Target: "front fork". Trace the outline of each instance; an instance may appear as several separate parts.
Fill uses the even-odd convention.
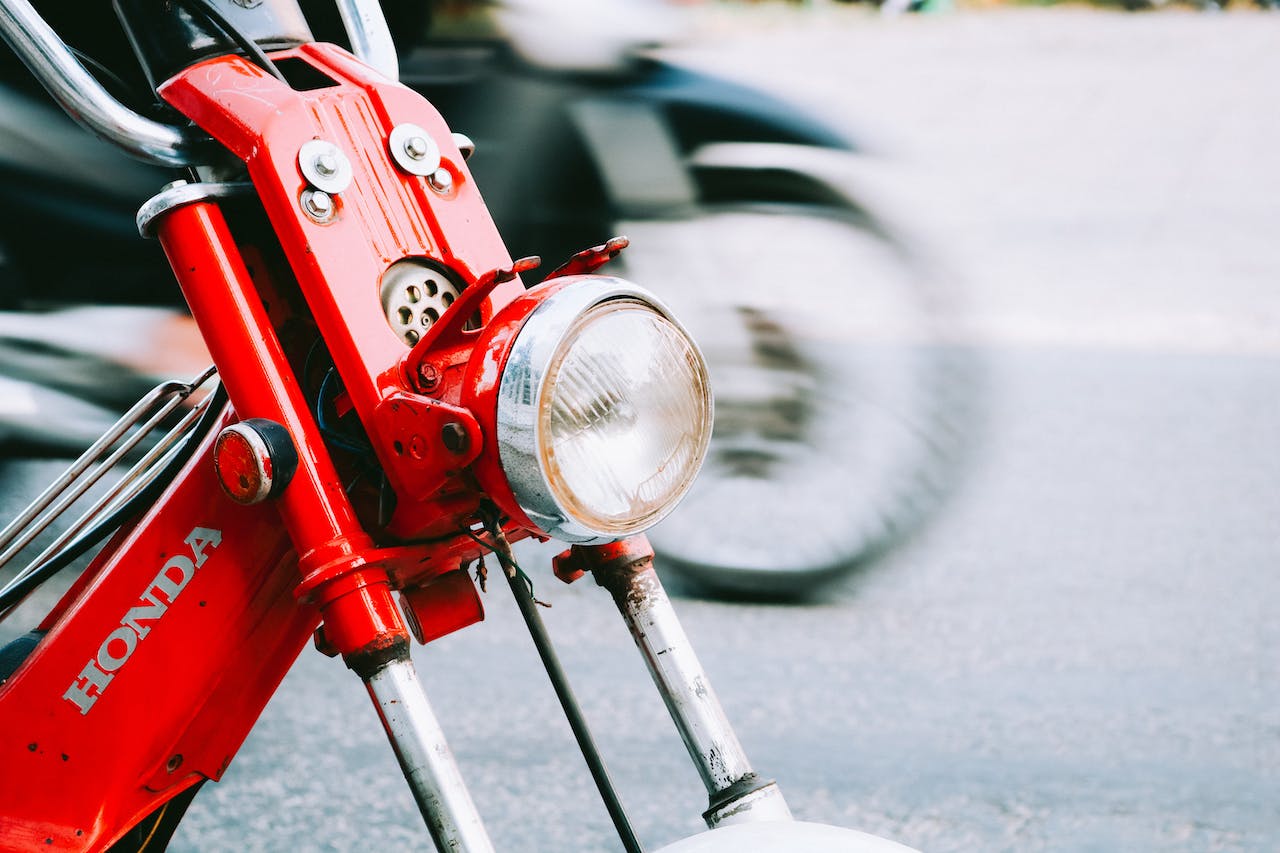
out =
[[[639,536],[604,546],[576,546],[557,561],[557,574],[591,571],[599,585],[610,591],[644,659],[708,792],[710,807],[702,814],[708,828],[748,822],[792,820],[791,813],[777,785],[755,774],[653,568],[653,553],[645,536]],[[407,654],[366,678],[366,683],[415,798],[439,850],[490,851],[493,847]]]

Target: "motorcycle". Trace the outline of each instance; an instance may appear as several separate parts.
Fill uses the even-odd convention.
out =
[[[440,12],[424,40],[413,37],[425,24],[412,19],[400,24],[401,81],[428,96],[452,127],[464,129],[474,154],[469,161],[504,239],[516,254],[561,258],[622,233],[634,242],[614,263],[621,273],[650,283],[685,319],[705,350],[719,399],[708,464],[681,509],[650,532],[666,567],[698,590],[738,596],[805,597],[892,547],[928,520],[954,485],[972,433],[977,387],[973,365],[946,342],[947,298],[932,270],[894,230],[853,198],[840,178],[842,165],[861,155],[854,142],[790,105],[754,90],[656,59],[639,48],[668,39],[669,28],[627,21],[622,39],[587,38],[589,21],[617,22],[626,4],[519,2],[497,6],[498,19],[455,26]],[[159,171],[135,165],[86,167],[115,157],[48,115],[41,118],[42,173],[26,158],[7,157],[9,180],[0,181],[0,202],[33,211],[7,230],[13,271],[46,304],[115,299],[149,303],[170,292],[161,258],[121,236]],[[85,330],[108,326],[79,307],[73,316],[59,309],[0,326],[0,371],[99,406],[107,423],[137,395],[105,390],[137,388],[137,380],[66,387],[99,339]],[[71,223],[89,223],[85,258],[48,269],[57,235]],[[54,441],[49,423],[76,423],[55,411],[9,420],[15,442]],[[76,181],[49,175],[48,162],[80,164]],[[126,285],[104,293],[102,269]],[[325,36],[344,39],[336,13]],[[39,112],[23,99],[22,126]],[[40,345],[45,363],[34,368],[31,347]],[[112,357],[98,371],[121,373]],[[6,340],[24,356],[6,358]]]
[[[137,228],[161,246],[215,364],[188,382],[166,381],[144,396],[0,534],[0,568],[10,563],[131,453],[138,461],[0,589],[0,618],[13,618],[26,598],[67,565],[101,545],[79,578],[34,627],[0,650],[0,845],[6,849],[151,850],[164,845],[201,784],[220,778],[284,673],[307,643],[341,660],[363,681],[438,850],[484,851],[493,847],[415,671],[409,649],[481,621],[486,556],[495,561],[515,599],[625,849],[640,848],[542,623],[529,579],[510,546],[523,538],[557,539],[572,546],[553,562],[556,575],[570,583],[588,573],[613,596],[708,790],[707,832],[663,848],[670,851],[791,849],[892,851],[906,848],[849,830],[794,822],[778,787],[752,770],[653,570],[653,553],[643,535],[687,493],[711,442],[711,396],[707,363],[675,315],[649,290],[598,270],[626,246],[623,239],[585,248],[534,283],[535,258],[510,258],[465,163],[467,139],[456,137],[430,103],[397,82],[393,45],[376,3],[340,0],[355,53],[313,39],[296,3],[120,0],[115,7],[158,97],[182,121],[160,122],[110,96],[25,0],[2,0],[0,34],[71,116],[138,158],[190,171],[163,186],[138,209]]]

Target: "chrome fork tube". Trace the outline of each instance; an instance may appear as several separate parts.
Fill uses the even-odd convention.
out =
[[[756,775],[679,621],[652,564],[652,553],[643,537],[635,537],[637,549],[621,559],[614,559],[589,567],[598,584],[610,591],[635,641],[708,792],[711,805],[703,815],[708,827],[753,821],[788,820],[793,818],[777,785]]]
[[[437,848],[442,853],[485,853],[494,849],[439,724],[428,702],[411,659],[393,660],[375,672],[365,681],[404,774]]]

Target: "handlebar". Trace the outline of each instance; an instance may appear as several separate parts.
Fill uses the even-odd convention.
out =
[[[68,115],[95,134],[143,160],[167,166],[195,165],[208,159],[198,155],[210,142],[198,129],[167,124],[149,119],[121,104],[77,61],[72,52],[35,10],[28,0],[0,0],[0,36],[4,39]],[[376,0],[338,0],[339,12],[356,56],[392,79],[398,79],[398,62],[388,26]]]

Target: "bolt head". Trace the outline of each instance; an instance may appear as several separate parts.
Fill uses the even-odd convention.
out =
[[[469,445],[468,437],[465,429],[461,423],[449,422],[443,425],[441,432],[442,444],[451,452],[457,454],[465,452]]]
[[[439,192],[446,192],[452,187],[453,179],[452,175],[447,168],[443,168],[438,169],[430,176],[429,181],[432,187]]]
[[[415,160],[419,160],[426,156],[429,151],[429,146],[427,140],[420,136],[412,136],[405,140],[404,149],[409,156]]]
[[[338,170],[339,165],[335,156],[330,153],[324,153],[317,156],[314,162],[316,171],[322,175],[329,176],[335,175]]]
[[[316,219],[328,219],[335,209],[332,198],[328,193],[318,190],[305,192],[303,201],[306,212]]]

